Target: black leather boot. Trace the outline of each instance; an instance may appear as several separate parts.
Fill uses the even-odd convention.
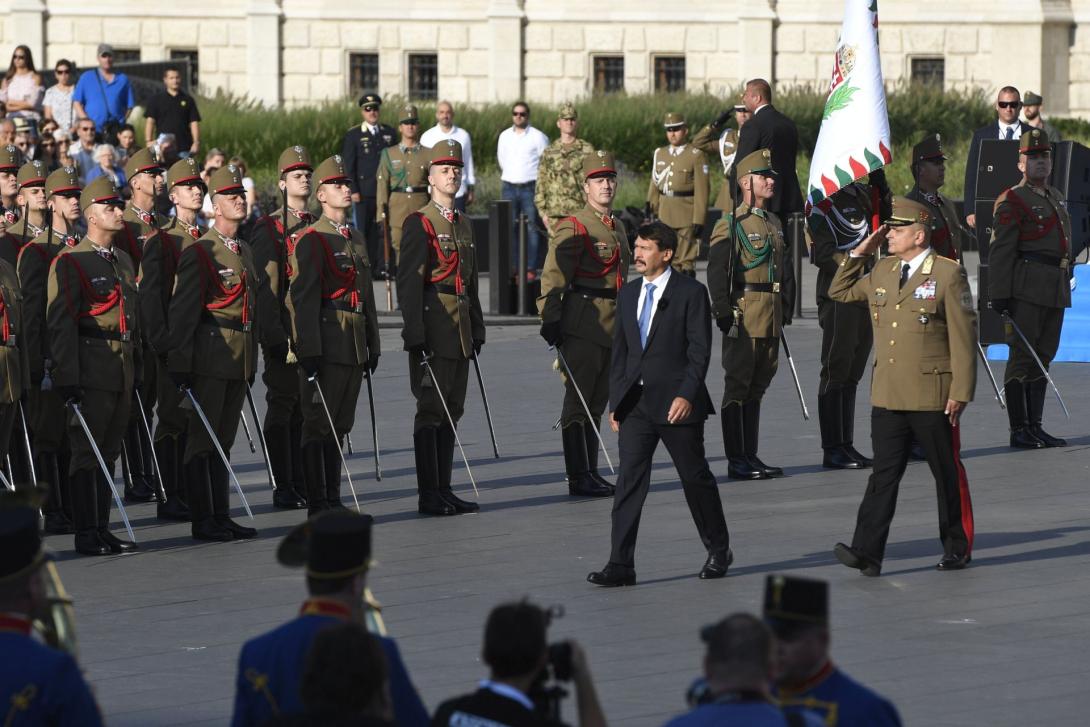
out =
[[[62,487],[57,456],[55,452],[40,452],[36,458],[36,469],[39,482],[48,487],[49,494],[43,506],[45,532],[51,534],[71,534],[75,532],[73,524],[65,512],[65,499],[62,493]]]
[[[97,518],[96,527],[99,540],[108,548],[111,553],[118,554],[138,550],[138,544],[119,538],[111,533],[109,529],[109,513],[111,508],[113,495],[110,485],[102,472],[96,472],[95,482],[96,486],[96,500]]]
[[[339,442],[327,437],[322,441],[325,470],[325,497],[327,509],[347,509],[341,500],[342,463],[340,446]]]
[[[307,494],[308,516],[309,517],[327,509],[325,479],[326,473],[322,441],[308,443],[303,445],[301,451]]]
[[[300,509],[306,506],[306,501],[297,494],[294,485],[293,461],[296,455],[302,458],[297,446],[293,447],[290,428],[286,426],[270,425],[264,431],[266,451],[276,484],[273,499],[273,506],[279,509]]]
[[[418,512],[421,514],[439,516],[449,516],[457,514],[455,508],[440,495],[439,488],[438,445],[438,427],[424,427],[414,433],[414,448],[418,487]]]
[[[207,453],[193,457],[185,466],[185,477],[190,515],[192,537],[196,540],[224,542],[235,540],[233,533],[214,520],[209,466],[210,457]]]
[[[771,478],[784,476],[782,468],[765,464],[757,455],[759,436],[760,410],[761,406],[760,400],[746,402],[742,405],[744,432],[744,451],[753,468],[764,472],[765,475]]]
[[[179,439],[165,435],[154,443],[156,455],[159,464],[163,488],[166,495],[166,501],[157,505],[157,519],[168,521],[188,522],[190,518],[188,507],[180,500],[179,493],[183,486],[180,478],[181,470],[180,465],[181,453],[179,449]]]
[[[97,505],[96,470],[81,470],[70,475],[70,497],[75,531],[74,546],[77,553],[84,555],[110,555],[110,549],[99,539],[97,529]]]
[[[853,445],[854,439],[855,406],[856,402],[857,387],[853,385],[841,389],[842,417],[844,448],[863,468],[870,468],[873,464],[873,460],[861,454]]]
[[[599,474],[598,469],[600,446],[596,428],[600,429],[600,419],[592,423],[593,427],[589,424],[583,425],[586,446],[588,469],[588,476],[601,487],[608,488],[611,495],[614,494],[615,486]]]
[[[584,425],[580,422],[574,422],[562,428],[562,439],[567,480],[570,495],[584,497],[603,497],[612,495],[612,489],[601,485],[590,477],[586,437],[584,431]]]
[[[1043,412],[1047,391],[1047,379],[1042,378],[1031,381],[1024,386],[1026,395],[1028,420],[1030,433],[1043,443],[1045,447],[1066,447],[1067,443],[1064,439],[1053,436],[1043,430],[1042,425]]]
[[[212,457],[208,461],[211,489],[213,519],[216,524],[229,531],[237,539],[249,539],[257,537],[258,531],[254,528],[241,525],[230,518],[230,475],[224,462],[219,457]]]
[[[728,479],[739,480],[750,480],[769,479],[768,475],[761,469],[756,468],[746,455],[743,420],[743,412],[741,404],[736,402],[730,402],[721,408],[721,422],[725,451],[728,458]]]
[[[842,388],[830,388],[818,396],[818,411],[823,453],[823,467],[831,469],[859,469],[862,465],[853,458],[845,446],[844,433],[843,417]]]
[[[454,455],[456,444],[454,432],[449,426],[441,426],[437,433],[437,465],[439,476],[439,495],[460,514],[479,512],[480,508],[477,503],[461,499],[453,493],[451,486]]]
[[[1010,447],[1014,448],[1031,449],[1043,448],[1047,445],[1031,431],[1027,406],[1027,394],[1025,385],[1020,381],[1015,379],[1005,382],[1004,387],[1005,397],[1010,429]]]
[[[157,493],[147,475],[143,460],[144,453],[142,444],[143,436],[140,424],[134,420],[129,422],[125,436],[122,463],[123,468],[127,468],[127,473],[124,500],[129,503],[144,503],[157,499]]]

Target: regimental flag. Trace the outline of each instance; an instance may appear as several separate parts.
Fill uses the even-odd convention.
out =
[[[814,214],[827,215],[832,207],[830,197],[839,190],[892,162],[889,122],[878,45],[877,0],[845,0],[845,15],[836,51],[830,89],[810,169],[805,214],[809,217]]]

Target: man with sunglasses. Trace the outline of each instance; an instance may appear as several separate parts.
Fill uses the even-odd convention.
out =
[[[512,218],[514,226],[511,241],[510,265],[516,270],[519,264],[518,245],[518,220],[520,215],[527,216],[527,255],[526,266],[528,278],[536,277],[539,257],[540,236],[538,230],[537,212],[534,201],[541,157],[549,144],[548,136],[530,124],[530,108],[525,101],[517,101],[512,108],[512,125],[500,134],[497,145],[497,162],[501,170],[502,198],[512,201]]]
[[[375,223],[378,218],[376,197],[377,193],[376,178],[381,154],[384,149],[395,144],[396,133],[393,128],[379,121],[382,98],[377,93],[366,93],[359,100],[362,123],[349,129],[343,138],[341,153],[351,184],[357,228],[363,233],[367,242],[368,259],[377,263],[382,259],[382,235],[377,231]]]
[[[84,117],[76,124],[77,143],[74,147],[70,147],[69,155],[74,162],[81,178],[81,184],[86,184],[88,175],[98,166],[94,158],[94,152],[96,145],[96,126],[94,121]]]
[[[417,106],[405,104],[400,111],[399,131],[401,136],[400,144],[382,150],[376,178],[376,203],[379,217],[388,228],[391,248],[390,264],[396,264],[395,256],[400,247],[403,222],[408,215],[424,206],[429,201],[427,180],[430,161],[430,151],[419,143],[420,131]],[[384,251],[380,251],[379,260],[384,260]]]
[[[113,70],[113,59],[114,51],[111,45],[103,43],[96,48],[99,67],[92,72],[86,72],[81,75],[73,93],[73,107],[77,119],[89,118],[93,120],[97,128],[103,130],[106,143],[116,143],[116,133],[135,105],[135,97],[127,75]]]
[[[1019,120],[1019,113],[1022,107],[1020,91],[1012,86],[1005,86],[999,90],[995,107],[997,114],[997,121],[980,128],[975,131],[969,147],[964,181],[965,219],[970,228],[975,228],[976,179],[981,141],[988,139],[1010,140],[1018,141],[1023,133],[1030,130],[1030,126]]]

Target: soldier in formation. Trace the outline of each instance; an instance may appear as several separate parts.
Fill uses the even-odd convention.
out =
[[[359,100],[362,123],[349,129],[343,138],[341,154],[351,178],[357,225],[367,240],[368,258],[373,261],[382,260],[382,236],[376,230],[375,224],[378,218],[376,177],[382,150],[395,144],[396,132],[393,128],[379,121],[382,98],[377,94],[369,93],[361,96]]]
[[[648,211],[674,230],[678,238],[678,249],[673,261],[673,268],[689,276],[695,276],[695,265],[703,232],[709,196],[709,166],[704,152],[687,142],[688,126],[682,113],[667,113],[664,122],[668,145],[656,149],[653,156],[651,178],[647,199]]]
[[[723,170],[723,179],[713,206],[725,212],[732,208],[732,200],[736,195],[729,187],[730,172],[735,160],[739,135],[742,128],[752,115],[744,104],[738,103],[729,110],[723,112],[710,124],[704,127],[693,137],[692,145],[706,154],[715,155],[720,159]],[[737,128],[727,127],[727,122],[733,114],[737,122]]]
[[[396,255],[400,249],[404,220],[408,215],[424,206],[428,200],[428,186],[429,150],[418,142],[420,134],[418,111],[414,105],[407,105],[401,108],[399,129],[402,136],[398,145],[385,148],[381,153],[376,180],[376,200],[378,213],[383,222],[384,232],[392,249],[383,251],[384,257],[388,252],[391,265],[396,263]]]
[[[945,181],[945,162],[948,158],[943,151],[939,134],[933,134],[926,137],[913,147],[911,169],[915,184],[906,196],[910,199],[927,205],[933,212],[932,247],[936,253],[960,262],[969,235],[960,222],[952,201],[939,192]]]

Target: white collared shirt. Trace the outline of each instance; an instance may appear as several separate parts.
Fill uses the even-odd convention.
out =
[[[998,121],[999,134],[998,137],[1001,140],[1005,140],[1008,127],[1014,130],[1013,131],[1011,139],[1016,140],[1020,138],[1022,131],[1020,122],[1016,119],[1015,122],[1009,125],[1004,124],[1002,121]]]
[[[437,124],[423,133],[419,142],[424,146],[431,148],[441,141],[451,139],[459,142],[462,147],[462,156],[464,164],[460,186],[455,197],[463,197],[467,192],[467,188],[476,184],[470,134],[459,126],[452,125],[450,132],[446,132]]]
[[[680,144],[682,145],[673,146],[673,145],[669,147],[669,152],[671,156],[680,156],[688,144]]]
[[[515,184],[522,184],[537,181],[539,162],[542,154],[549,144],[549,139],[543,132],[531,126],[520,132],[513,125],[504,130],[499,137],[497,147],[497,162],[501,169],[501,181]]]
[[[648,327],[649,332],[655,317],[660,300],[672,273],[672,267],[668,265],[664,272],[652,280],[642,279],[641,284],[640,295],[637,308],[637,321],[639,321],[643,308],[646,297],[646,285],[651,284],[655,285],[654,295],[652,301],[652,307]]]
[[[479,682],[479,687],[491,691],[496,694],[512,700],[518,703],[527,709],[533,711],[534,707],[533,702],[522,692],[512,686],[485,679]]]
[[[364,122],[362,125],[362,129],[368,132],[373,136],[376,136],[378,133],[378,126],[374,125]]]
[[[911,278],[921,266],[926,258],[931,252],[931,248],[925,248],[913,258],[907,262],[909,266],[909,273],[906,279]],[[900,269],[903,270],[903,266],[906,261],[902,260]]]

